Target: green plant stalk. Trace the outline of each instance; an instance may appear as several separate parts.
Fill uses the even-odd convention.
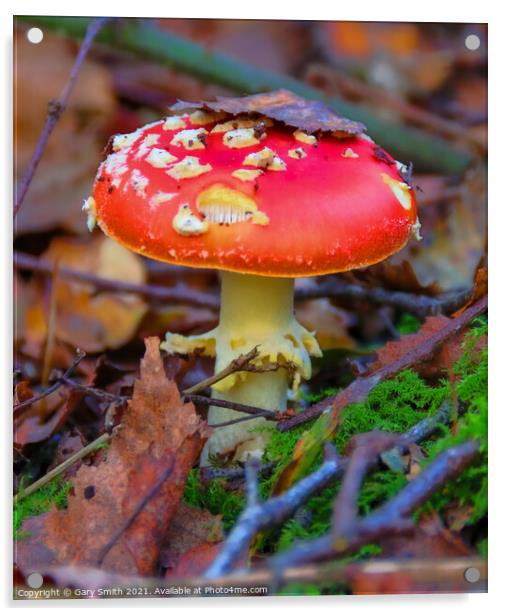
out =
[[[99,448],[111,439],[111,434],[107,433],[103,433],[102,435],[72,455],[59,465],[54,468],[45,475],[18,493],[14,498],[14,505],[22,499],[32,494],[57,477],[76,462]]]
[[[161,30],[146,20],[131,18],[115,22],[101,31],[97,37],[97,41],[171,67],[208,82],[217,84],[243,94],[250,94],[282,88],[288,89],[303,97],[322,101],[339,114],[365,124],[371,137],[402,161],[412,161],[419,170],[437,171],[448,174],[458,174],[464,172],[473,157],[464,150],[453,147],[443,139],[380,117],[363,106],[349,103],[336,96],[328,97],[321,91],[290,76],[263,70],[221,53],[208,50],[199,44]],[[71,37],[83,38],[91,18],[43,16],[18,16],[15,20],[47,28]]]

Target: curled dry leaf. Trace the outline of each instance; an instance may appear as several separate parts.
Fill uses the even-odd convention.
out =
[[[171,107],[172,111],[178,112],[190,109],[201,109],[227,113],[234,116],[253,113],[262,115],[290,126],[311,133],[318,131],[327,132],[341,132],[353,135],[364,132],[366,128],[363,124],[339,116],[320,101],[305,100],[288,90],[281,89],[279,90],[242,97],[226,97],[218,96],[216,101],[204,101],[197,103],[180,101]]]
[[[410,260],[418,279],[423,285],[436,280],[443,292],[463,288],[469,288],[472,284],[478,262],[485,249],[485,240],[487,232],[487,174],[484,166],[478,165],[470,169],[465,175],[461,185],[442,200],[439,207],[422,206],[419,211],[423,241],[419,242],[411,241],[405,248],[390,259],[390,263],[398,263],[405,259]]]
[[[105,292],[96,292],[94,287],[85,283],[57,277],[56,283],[56,338],[90,353],[99,352],[120,347],[131,339],[146,311],[146,304],[140,297],[129,294],[117,294]],[[105,236],[94,236],[91,240],[85,241],[81,239],[56,237],[41,258],[59,265],[105,278],[143,284],[146,279],[145,269],[141,259],[136,255]],[[44,303],[40,300],[24,310],[25,321],[23,329],[27,346],[33,353],[40,349],[46,338],[46,317]]]
[[[157,338],[147,338],[146,353],[141,363],[140,379],[135,383],[133,398],[123,416],[122,424],[113,437],[105,459],[97,466],[81,466],[73,480],[73,490],[66,510],[54,510],[41,516],[27,519],[21,529],[30,535],[16,544],[15,562],[22,571],[33,571],[45,566],[56,565],[81,565],[96,566],[103,555],[103,569],[120,573],[150,575],[155,573],[162,543],[172,518],[178,507],[188,473],[199,455],[207,430],[205,424],[196,414],[192,404],[182,404],[176,385],[165,376]],[[110,544],[118,532],[131,519],[131,523],[113,543],[104,557],[103,550]],[[168,479],[164,481],[156,492],[152,493],[167,469],[171,469]],[[138,515],[134,516],[140,505],[144,505]]]
[[[433,281],[426,283],[422,283],[414,270],[412,265],[409,261],[405,259],[400,262],[396,262],[393,258],[385,261],[362,270],[357,270],[353,272],[349,272],[343,276],[355,282],[365,283],[374,286],[380,286],[391,290],[419,294],[429,296],[436,296],[442,292],[442,290],[437,282]]]

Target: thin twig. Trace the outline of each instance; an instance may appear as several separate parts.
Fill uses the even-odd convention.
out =
[[[73,389],[80,391],[85,394],[98,398],[111,403],[122,404],[128,402],[131,398],[128,396],[123,396],[115,394],[76,382],[72,379],[62,375],[59,380],[64,384],[67,385]]]
[[[170,476],[173,470],[175,462],[174,456],[172,456],[171,460],[158,480],[140,500],[131,514],[118,529],[108,543],[101,549],[97,558],[97,565],[98,567],[102,566],[104,560],[109,552],[119,539],[129,528],[149,502],[157,493]]]
[[[313,406],[287,420],[280,422],[277,426],[278,431],[286,431],[318,417],[328,408],[332,407],[334,421],[336,421],[341,410],[349,404],[362,402],[379,382],[391,378],[400,372],[431,358],[442,344],[465,328],[474,318],[481,314],[487,309],[488,301],[488,296],[486,295],[457,317],[453,319],[433,335],[429,337],[416,348],[409,351],[400,357],[372,373],[357,378],[341,392],[335,396],[330,405],[326,406],[321,403]]]
[[[200,468],[200,480],[206,483],[215,479],[225,479],[228,481],[243,481],[245,478],[245,469],[243,466],[237,467],[219,467],[208,466]],[[272,461],[264,464],[259,467],[259,474],[263,475],[274,468],[275,462]]]
[[[259,355],[258,347],[256,346],[248,352],[240,355],[229,363],[226,367],[214,375],[205,379],[198,383],[182,391],[183,395],[194,394],[204,390],[222,380],[235,372],[247,370],[250,362]]]
[[[70,279],[92,285],[97,289],[119,293],[136,293],[148,299],[155,300],[161,302],[181,303],[214,309],[218,309],[219,303],[218,296],[195,290],[186,286],[167,287],[157,285],[132,283],[125,281],[103,278],[90,273],[62,266],[59,272],[60,277]],[[51,275],[53,264],[28,254],[15,251],[14,256],[14,266],[18,269],[23,270],[36,271],[42,274]]]
[[[420,317],[439,314],[450,314],[462,306],[471,294],[471,289],[466,289],[445,293],[435,297],[412,293],[390,290],[380,287],[367,287],[357,284],[349,283],[337,278],[332,278],[322,283],[314,285],[308,288],[300,289],[295,292],[295,301],[301,301],[318,298],[349,299],[362,300],[381,305],[389,305],[403,310]]]
[[[260,462],[255,458],[249,458],[246,463],[245,468],[245,482],[246,504],[247,508],[256,506],[259,501],[259,478]]]
[[[462,290],[443,294],[435,297],[385,289],[381,287],[366,287],[336,279],[331,279],[308,288],[295,290],[295,302],[319,298],[356,299],[382,305],[390,305],[422,317],[434,314],[450,314],[462,305],[470,294],[471,290]],[[90,273],[62,266],[58,276],[93,285],[95,288],[118,293],[136,293],[149,300],[161,302],[183,303],[217,310],[219,306],[219,296],[200,291],[182,285],[173,287],[150,284],[140,284],[103,278]],[[53,263],[18,251],[14,252],[14,266],[18,269],[38,272],[45,275],[51,275]],[[189,272],[194,270],[187,268]]]
[[[479,556],[452,558],[393,558],[372,559],[365,561],[349,562],[342,560],[291,567],[285,569],[276,575],[280,584],[301,583],[336,584],[350,585],[359,580],[371,581],[377,584],[384,582],[383,588],[390,588],[390,592],[403,592],[418,591],[420,583],[424,585],[420,592],[437,591],[449,592],[456,591],[470,592],[486,590],[487,561]],[[92,568],[72,565],[64,567],[54,567],[38,569],[44,576],[54,580],[59,587],[86,588],[91,590],[106,589],[129,589],[141,587],[150,595],[160,597],[161,588],[219,588],[223,592],[223,588],[238,589],[237,594],[245,596],[244,588],[252,589],[257,588],[259,594],[269,594],[274,581],[273,572],[267,568],[237,571],[230,574],[210,579],[198,576],[184,578],[172,577],[162,580],[158,578],[127,576]],[[477,582],[467,582],[463,572],[473,567],[479,571],[480,577]]]
[[[25,408],[45,398],[57,390],[62,386],[64,380],[70,376],[70,375],[86,355],[86,354],[78,349],[77,354],[72,363],[62,376],[58,377],[54,383],[51,386],[41,393],[15,405],[14,408],[14,414]]]
[[[56,338],[57,306],[59,269],[60,265],[59,258],[53,262],[53,268],[50,281],[50,291],[49,306],[47,312],[47,327],[46,342],[44,351],[41,381],[42,386],[46,387],[48,384]]]
[[[48,105],[48,112],[45,124],[38,143],[28,166],[15,192],[15,201],[13,213],[15,219],[22,205],[27,192],[36,170],[44,152],[47,142],[57,123],[60,117],[65,110],[77,79],[82,65],[87,54],[97,34],[111,18],[102,17],[100,18],[94,18],[87,26],[83,40],[71,71],[58,99],[50,101]]]
[[[341,483],[341,489],[335,501],[332,519],[332,531],[335,538],[344,536],[350,533],[355,524],[358,513],[358,497],[364,478],[368,471],[374,464],[382,452],[394,447],[400,437],[396,434],[379,431],[373,431],[353,437],[347,447],[354,447]]]
[[[110,440],[112,435],[108,433],[103,433],[102,435],[75,453],[63,462],[54,468],[45,475],[27,487],[21,490],[14,498],[14,503],[18,502],[24,498],[35,492],[61,474],[76,462],[85,457]]]
[[[270,410],[225,400],[217,399],[199,395],[189,394],[184,394],[184,400],[198,404],[223,408],[234,410],[249,415],[218,424],[214,424],[212,427],[222,427],[245,421],[259,417],[263,417],[273,421],[278,421],[286,414],[280,411]]]

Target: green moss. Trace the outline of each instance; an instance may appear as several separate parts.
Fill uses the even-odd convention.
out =
[[[52,481],[32,494],[21,499],[15,504],[13,514],[13,523],[15,539],[21,538],[19,529],[26,518],[39,515],[50,510],[54,504],[59,509],[67,507],[67,496],[72,485],[70,481],[63,481],[59,476]]]
[[[475,437],[482,441],[482,457],[456,480],[443,488],[430,502],[430,506],[440,511],[453,502],[473,505],[473,512],[468,523],[472,524],[484,516],[486,511],[487,477],[486,443],[487,423],[487,348],[478,351],[478,342],[487,330],[486,319],[477,319],[464,343],[464,353],[453,368],[457,379],[455,384],[457,396],[467,409],[458,422],[456,431],[453,435],[449,426],[443,426],[440,433],[421,445],[428,457],[426,463],[430,462],[438,453],[451,446]],[[378,384],[364,402],[348,406],[342,411],[341,425],[334,439],[338,451],[344,453],[344,446],[352,436],[375,429],[391,432],[404,432],[425,417],[434,414],[444,400],[451,398],[451,386],[447,378],[436,384],[429,385],[415,371],[407,370],[393,378]],[[329,530],[334,500],[341,483],[336,482],[311,499],[293,519],[264,537],[258,545],[259,549],[270,552],[288,549],[295,541],[316,538]],[[232,526],[243,507],[243,497],[237,493],[227,491],[221,481],[216,480],[205,487],[200,485],[198,472],[194,471],[187,484],[186,499],[190,504],[207,508],[214,513],[223,513],[227,529]],[[398,492],[407,482],[405,474],[384,468],[368,475],[360,493],[358,503],[360,515],[365,515]],[[265,453],[265,459],[275,462],[274,472],[260,483],[260,491],[263,498],[268,498],[281,472],[290,461],[296,444],[307,430],[307,425],[283,433],[274,431]],[[337,392],[333,389],[303,396],[310,404]],[[322,463],[318,458],[309,473]]]
[[[188,477],[184,492],[184,501],[190,505],[201,508],[206,509],[215,515],[222,514],[223,518],[223,522],[225,530],[229,530],[234,524],[244,507],[245,501],[243,494],[226,488],[226,482],[222,479],[215,479],[205,484],[201,482],[199,469],[192,469]]]
[[[472,525],[487,514],[488,484],[487,470],[488,466],[487,452],[488,444],[488,358],[487,345],[478,350],[478,343],[487,331],[487,324],[482,320],[478,320],[465,340],[464,353],[453,368],[459,380],[457,386],[457,394],[460,401],[467,405],[467,412],[459,418],[454,433],[447,427],[442,437],[428,445],[427,450],[428,456],[427,463],[434,459],[437,455],[446,449],[472,439],[480,442],[480,454],[476,461],[471,465],[456,479],[448,484],[432,498],[429,504],[441,512],[450,503],[472,506],[472,513],[467,523]]]
[[[421,325],[421,320],[413,315],[408,313],[403,313],[396,324],[396,328],[400,335],[405,335],[412,334],[418,331]]]
[[[488,556],[488,541],[486,537],[478,542],[476,547],[477,547],[479,553],[483,558],[487,558]]]

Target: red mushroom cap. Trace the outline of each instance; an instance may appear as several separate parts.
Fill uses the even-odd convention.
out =
[[[291,277],[339,272],[376,263],[401,249],[408,240],[417,223],[414,193],[403,177],[400,164],[364,135],[323,133],[311,135],[267,118],[216,113],[201,110],[152,123],[128,135],[116,135],[112,142],[112,152],[101,165],[95,181],[91,209],[103,231],[130,249],[154,259],[179,264],[270,276]]]

